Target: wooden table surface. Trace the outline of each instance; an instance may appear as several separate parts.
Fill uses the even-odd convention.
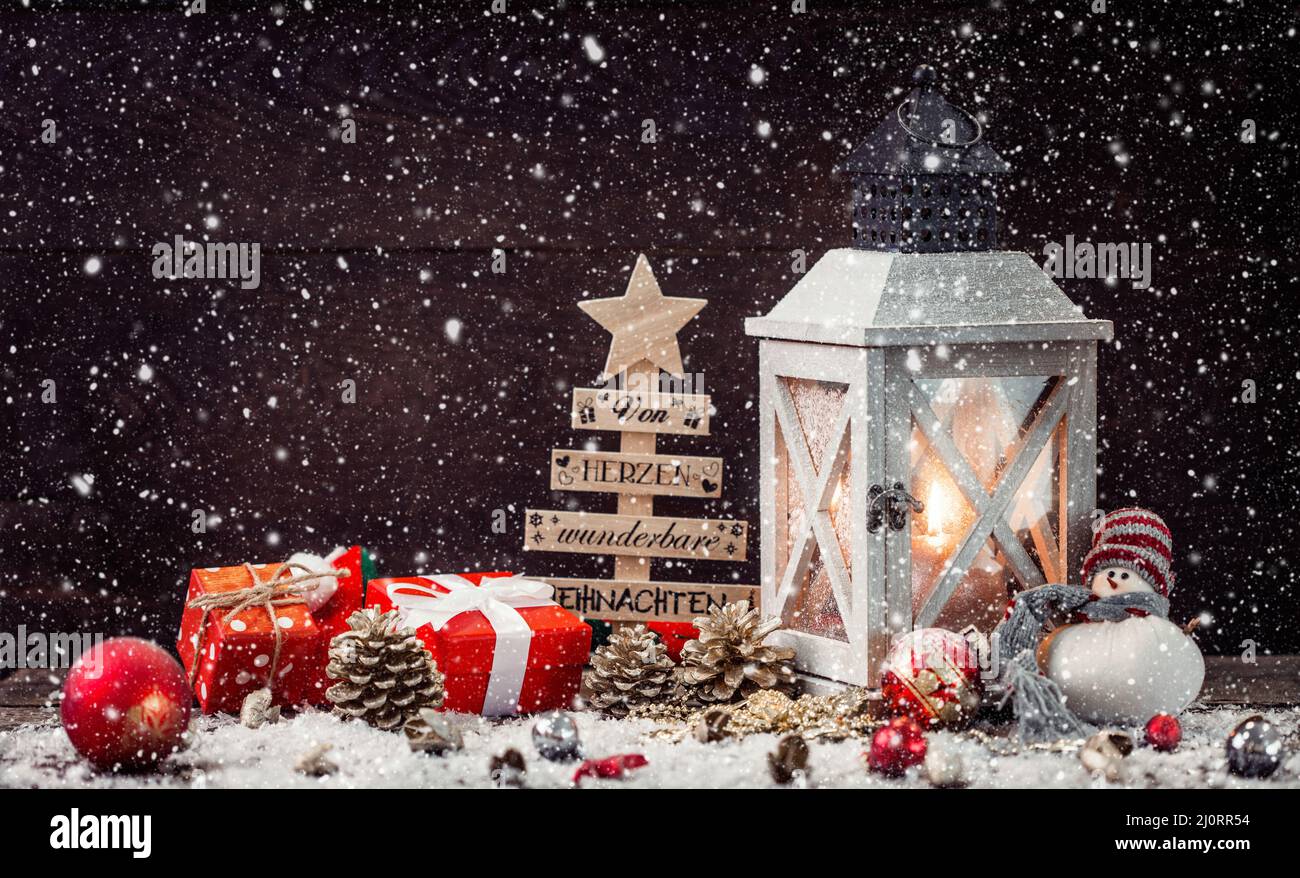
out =
[[[1238,705],[1264,708],[1300,704],[1300,655],[1258,657],[1254,663],[1247,663],[1237,656],[1206,656],[1207,673],[1200,700],[1203,706]],[[57,720],[57,708],[52,705],[51,698],[60,688],[62,672],[22,670],[0,680],[0,731],[10,730],[25,724]]]

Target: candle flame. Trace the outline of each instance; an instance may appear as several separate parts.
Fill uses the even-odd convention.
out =
[[[926,535],[933,537],[954,534],[960,521],[960,510],[958,500],[954,492],[938,478],[931,481],[925,504],[925,514]]]

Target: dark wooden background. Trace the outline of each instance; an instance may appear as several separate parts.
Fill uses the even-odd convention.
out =
[[[573,306],[580,298],[619,294],[637,251],[648,254],[667,295],[707,296],[711,304],[681,337],[689,370],[703,372],[718,408],[713,439],[663,445],[728,459],[725,502],[663,501],[663,512],[757,518],[756,353],[741,320],[768,309],[792,284],[790,250],[819,254],[848,242],[847,182],[832,169],[897,103],[917,62],[938,65],[952,100],[988,115],[990,141],[1017,169],[1004,203],[1005,247],[1039,253],[1045,240],[1152,241],[1158,261],[1152,290],[1068,280],[1063,285],[1089,315],[1114,320],[1117,340],[1101,353],[1101,504],[1149,504],[1174,527],[1179,580],[1174,615],[1213,614],[1199,636],[1206,651],[1300,651],[1300,601],[1289,556],[1296,539],[1296,444],[1295,7],[1115,3],[1098,15],[1085,3],[809,4],[808,14],[791,14],[789,4],[509,3],[506,16],[485,15],[489,3],[397,4],[209,4],[208,14],[186,18],[167,6],[128,14],[129,4],[0,15],[0,630],[79,628],[173,639],[189,567],[262,560],[358,540],[375,550],[386,573],[506,567],[556,575],[610,575],[611,562],[562,555],[522,557],[518,520],[525,504],[613,510],[613,498],[550,495],[545,468],[548,448],[580,441],[568,428],[567,387],[590,381],[602,365],[607,336]],[[176,235],[263,244],[262,287],[153,279],[147,249]],[[757,578],[755,561],[655,567],[664,579]],[[190,532],[193,508],[221,518],[205,535]],[[356,145],[337,139],[342,116],[358,121]],[[489,272],[491,249],[508,252],[508,272]],[[1247,378],[1259,388],[1253,406],[1235,401]],[[1239,142],[1242,120],[1256,120],[1258,143]],[[45,118],[57,121],[57,145],[38,140]],[[57,381],[58,404],[40,403],[44,379]],[[358,382],[356,405],[339,399],[344,378]],[[508,510],[510,532],[490,530],[495,509]],[[656,120],[658,143],[640,142],[645,118]],[[593,63],[583,37],[594,37],[606,57]]]

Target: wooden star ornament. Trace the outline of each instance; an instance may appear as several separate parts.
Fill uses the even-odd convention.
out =
[[[645,362],[677,377],[685,377],[676,333],[707,304],[707,300],[664,296],[644,254],[638,256],[624,296],[579,302],[579,307],[613,335],[602,379],[607,379]]]

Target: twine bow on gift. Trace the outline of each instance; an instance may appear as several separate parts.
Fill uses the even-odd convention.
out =
[[[552,585],[518,575],[482,579],[478,586],[459,575],[438,575],[424,578],[446,592],[420,584],[402,583],[391,586],[388,593],[389,600],[400,612],[403,625],[416,629],[428,624],[436,631],[461,614],[476,611],[484,615],[496,634],[488,685],[481,713],[486,716],[511,715],[517,713],[534,632],[518,610],[525,608],[555,605]]]
[[[201,609],[202,613],[199,625],[189,683],[192,688],[199,672],[204,637],[212,610],[226,609],[225,624],[245,610],[255,607],[264,608],[270,620],[274,638],[274,649],[267,675],[267,686],[273,681],[282,649],[282,632],[278,622],[276,607],[307,603],[304,595],[317,587],[318,580],[329,577],[346,578],[351,572],[345,569],[314,570],[298,562],[286,561],[280,565],[269,579],[261,580],[252,564],[244,563],[253,585],[232,591],[198,595],[187,603],[187,608]],[[294,569],[302,572],[284,579],[280,577]]]

